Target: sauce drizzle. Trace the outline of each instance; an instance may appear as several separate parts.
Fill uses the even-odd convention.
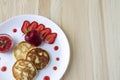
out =
[[[56,51],[60,48],[57,46],[55,46],[54,49]]]
[[[17,31],[16,27],[15,29],[14,27],[13,32],[16,33]]]
[[[7,69],[6,65],[5,67],[4,65],[1,69],[2,72],[5,72]]]
[[[57,70],[57,66],[55,66],[54,65],[53,70]]]
[[[59,61],[61,59],[58,57],[57,56],[56,61]]]
[[[45,76],[43,80],[50,80],[50,77],[49,76]]]

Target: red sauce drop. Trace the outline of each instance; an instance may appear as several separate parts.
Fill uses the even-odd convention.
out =
[[[14,27],[13,32],[16,33],[17,31],[16,27],[15,29]]]
[[[58,57],[57,56],[56,61],[59,61],[61,59]]]
[[[1,69],[2,72],[5,72],[7,69],[6,65],[5,67],[4,65]]]
[[[60,48],[57,46],[55,46],[54,49],[56,51]]]
[[[57,70],[57,67],[55,66],[54,65],[53,70]]]
[[[45,80],[50,80],[50,77],[49,76],[45,76],[44,79]]]

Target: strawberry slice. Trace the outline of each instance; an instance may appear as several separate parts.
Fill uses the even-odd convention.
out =
[[[57,34],[55,33],[52,33],[48,34],[45,38],[45,42],[47,42],[49,44],[53,44],[54,43],[57,36]]]
[[[30,24],[30,22],[26,20],[23,22],[23,24],[21,30],[24,34],[25,34],[28,29],[28,27]]]
[[[51,29],[50,28],[46,28],[41,31],[40,32],[40,38],[44,40],[47,35],[51,33]]]
[[[34,21],[29,25],[28,29],[31,30],[29,31],[37,29],[38,25],[39,24],[35,21]]]
[[[35,29],[40,33],[44,28],[45,30],[45,25],[43,24],[39,24],[37,28]]]

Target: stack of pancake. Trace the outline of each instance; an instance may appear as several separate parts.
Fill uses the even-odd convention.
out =
[[[17,61],[15,63],[12,68],[13,75],[16,80],[33,80],[33,79],[36,75],[38,70],[40,70],[46,67],[49,62],[50,58],[48,53],[47,51],[40,48],[35,47],[28,43],[24,41],[21,42],[17,45],[15,46],[14,51],[14,53],[13,51],[15,57]]]

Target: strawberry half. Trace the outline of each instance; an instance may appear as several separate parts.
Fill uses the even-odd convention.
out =
[[[45,28],[44,30],[40,31],[40,37],[43,41],[47,35],[51,33],[51,29],[49,28]]]
[[[44,29],[45,29],[45,25],[41,24],[40,23],[36,29],[39,33]]]
[[[52,33],[48,34],[45,38],[45,42],[47,42],[49,44],[53,44],[54,43],[57,36],[57,34],[55,33]]]
[[[39,24],[35,21],[33,21],[28,27],[28,28],[30,31],[33,30],[37,29],[38,25]]]
[[[24,34],[28,31],[28,27],[30,24],[30,22],[26,20],[25,20],[22,26],[21,30]]]

